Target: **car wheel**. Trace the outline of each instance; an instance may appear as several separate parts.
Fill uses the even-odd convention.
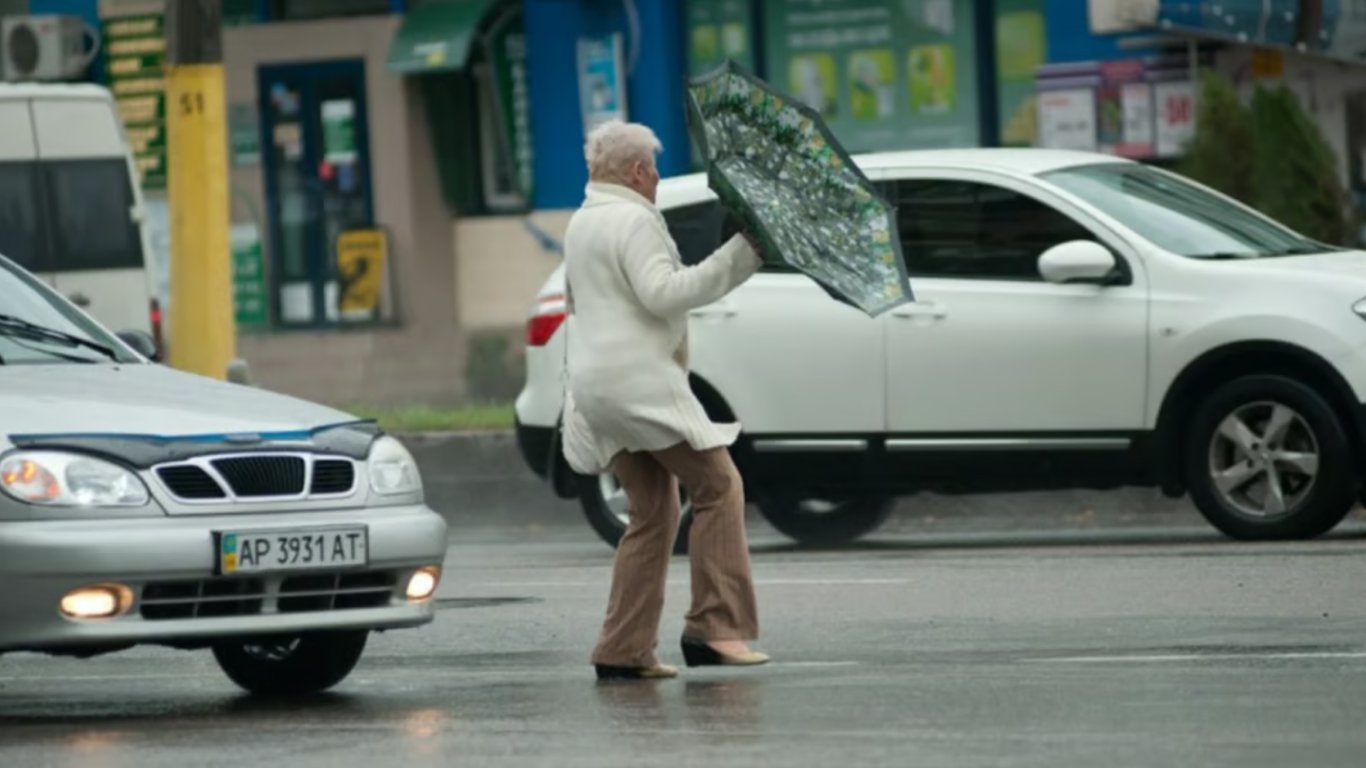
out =
[[[608,472],[596,477],[585,478],[580,487],[580,504],[591,526],[598,535],[612,547],[616,547],[624,534],[629,520],[629,504],[625,491],[613,473]],[[674,547],[674,554],[686,554],[689,532],[693,517],[691,504],[685,491],[680,486],[681,523]]]
[[[361,656],[368,638],[368,630],[311,633],[298,636],[272,637],[214,645],[213,653],[220,667],[232,681],[252,694],[275,697],[306,695],[323,691],[342,681],[354,668]]]
[[[1229,536],[1240,540],[1277,540],[1310,538],[1326,532],[1342,520],[1354,505],[1357,484],[1348,437],[1330,405],[1315,390],[1290,379],[1265,374],[1240,378],[1218,389],[1198,406],[1190,423],[1185,453],[1186,473],[1193,500],[1207,521]]]
[[[761,499],[758,506],[765,519],[781,533],[804,545],[820,545],[841,544],[851,542],[876,529],[886,520],[895,505],[895,498],[876,497],[858,498],[834,502],[815,499],[799,499],[792,497],[781,496]]]

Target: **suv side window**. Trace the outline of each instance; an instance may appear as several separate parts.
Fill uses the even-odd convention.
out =
[[[718,202],[708,201],[666,210],[662,212],[671,236],[678,248],[683,264],[690,266],[697,265],[720,246],[722,210]]]
[[[712,200],[662,211],[667,227],[679,250],[683,263],[688,266],[699,264],[730,238],[739,231],[739,221],[722,207],[718,201]]]
[[[1052,246],[1075,240],[1097,241],[1095,235],[1072,219],[1044,203],[1011,190],[987,184],[957,180],[904,179],[887,183],[884,192],[897,209],[898,225],[909,275],[972,279],[1039,280],[1038,257]]]

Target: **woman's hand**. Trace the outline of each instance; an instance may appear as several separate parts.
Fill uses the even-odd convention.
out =
[[[761,262],[766,261],[764,254],[764,249],[758,237],[749,231],[742,231],[740,233],[750,246],[756,257]]]

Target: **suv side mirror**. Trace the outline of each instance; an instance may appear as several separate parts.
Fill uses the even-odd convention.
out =
[[[1049,282],[1062,284],[1071,283],[1083,283],[1106,284],[1114,278],[1118,266],[1113,254],[1105,247],[1093,241],[1077,240],[1060,244],[1045,251],[1039,258],[1038,265],[1041,276]]]
[[[154,362],[160,362],[160,353],[154,340],[149,334],[143,331],[134,330],[132,331],[123,331],[116,334],[120,340],[144,357]]]

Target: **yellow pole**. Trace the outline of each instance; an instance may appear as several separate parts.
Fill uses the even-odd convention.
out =
[[[203,0],[167,0],[168,56],[166,114],[168,137],[168,187],[171,224],[171,303],[169,319],[169,363],[177,369],[221,379],[235,355],[236,340],[229,230],[229,189],[223,71],[216,3]]]

